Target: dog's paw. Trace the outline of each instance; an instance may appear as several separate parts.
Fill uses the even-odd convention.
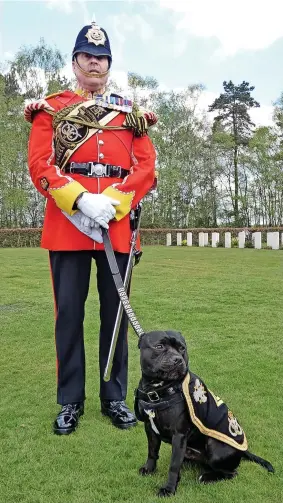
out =
[[[143,476],[152,475],[155,471],[155,467],[151,467],[146,464],[142,466],[139,470],[139,474]]]
[[[160,488],[157,495],[159,496],[157,497],[169,497],[174,495],[176,491],[171,489],[166,486]]]

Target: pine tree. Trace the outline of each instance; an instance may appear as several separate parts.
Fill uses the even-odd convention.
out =
[[[209,112],[218,112],[218,114],[214,119],[213,131],[216,132],[220,130],[229,133],[233,141],[233,156],[234,178],[234,220],[236,226],[241,225],[239,210],[239,155],[240,147],[248,145],[252,130],[254,126],[249,114],[249,109],[261,106],[251,95],[254,90],[254,86],[250,86],[248,82],[244,81],[239,85],[234,85],[231,79],[229,82],[223,81],[224,92],[209,106]]]

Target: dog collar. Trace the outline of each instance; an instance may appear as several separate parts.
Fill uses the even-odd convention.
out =
[[[169,384],[160,388],[146,392],[136,387],[135,394],[136,399],[154,406],[163,403],[161,402],[169,401],[173,398],[175,398],[178,393],[182,392],[182,383],[174,384],[169,383]]]

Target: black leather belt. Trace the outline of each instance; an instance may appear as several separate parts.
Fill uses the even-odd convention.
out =
[[[72,162],[66,166],[63,170],[65,173],[76,174],[80,174],[91,177],[111,177],[124,178],[129,175],[129,171],[119,166],[109,164],[105,164],[93,162],[89,162],[81,163]]]

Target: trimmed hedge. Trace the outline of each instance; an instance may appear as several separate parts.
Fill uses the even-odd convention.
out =
[[[164,228],[158,229],[141,229],[140,233],[142,245],[166,245],[166,234],[171,232],[172,238],[172,245],[176,245],[177,241],[177,233],[182,232],[182,240],[186,239],[186,232],[193,232],[193,245],[198,245],[198,232],[209,232],[209,240],[211,236],[211,232],[219,232],[224,237],[224,232],[231,232],[232,238],[238,238],[238,232],[243,230],[251,232],[255,232],[258,231],[263,233],[262,242],[266,241],[266,231],[283,231],[283,227],[260,227],[242,228],[223,227],[219,228],[199,228],[177,229]],[[39,247],[40,245],[42,228],[19,228],[17,229],[0,229],[0,248],[17,247]]]
[[[11,247],[15,248],[20,247],[39,247],[40,245],[42,229],[40,228],[20,228],[18,229],[0,229],[0,248],[7,248]]]

